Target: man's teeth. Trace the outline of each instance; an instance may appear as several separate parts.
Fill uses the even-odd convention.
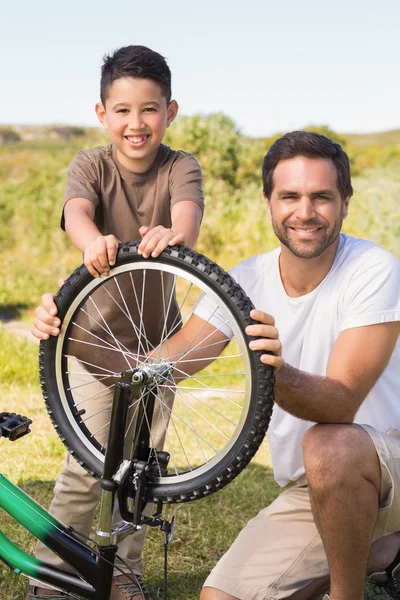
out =
[[[318,230],[320,228],[306,229],[292,228],[296,231],[303,232],[314,232]]]

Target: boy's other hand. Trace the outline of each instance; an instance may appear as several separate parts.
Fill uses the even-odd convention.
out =
[[[149,256],[156,257],[168,246],[171,246],[177,244],[181,244],[185,245],[185,235],[182,233],[176,233],[171,229],[160,226],[155,227],[151,229],[148,227],[144,226],[139,229],[139,231],[143,238],[138,248],[138,254],[142,255],[144,258],[148,258]]]
[[[283,366],[284,362],[282,355],[282,346],[279,337],[279,333],[276,327],[274,318],[270,315],[260,310],[251,310],[250,317],[259,323],[250,325],[245,328],[248,335],[261,338],[256,340],[252,340],[249,345],[250,349],[254,350],[271,352],[273,354],[262,354],[260,358],[262,363],[272,366],[277,370]]]
[[[54,294],[47,293],[42,296],[42,304],[36,308],[35,313],[36,316],[31,329],[32,334],[37,338],[41,340],[47,340],[51,335],[55,336],[59,335],[61,322],[57,316],[57,307],[54,301]]]
[[[90,274],[95,277],[99,277],[101,275],[108,275],[110,268],[115,265],[119,241],[114,235],[108,235],[106,236],[99,236],[86,247],[84,251],[84,263]]]

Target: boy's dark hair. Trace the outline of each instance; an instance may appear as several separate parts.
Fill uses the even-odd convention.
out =
[[[105,106],[108,90],[114,81],[123,77],[133,77],[153,80],[159,87],[168,104],[171,99],[171,73],[164,57],[158,53],[144,46],[136,45],[130,45],[119,49],[109,55],[104,55],[103,64],[101,70],[100,94],[101,102]]]
[[[273,177],[274,171],[278,163],[282,160],[294,158],[298,156],[315,159],[322,158],[327,158],[332,160],[337,170],[337,184],[341,197],[343,201],[354,193],[351,182],[349,158],[345,152],[339,144],[334,142],[325,136],[314,132],[299,131],[295,131],[286,134],[282,137],[275,141],[264,158],[262,168],[263,191],[266,198],[270,198],[273,190]]]

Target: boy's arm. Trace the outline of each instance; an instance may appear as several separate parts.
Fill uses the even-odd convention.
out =
[[[140,232],[143,237],[138,249],[139,253],[145,258],[151,255],[154,257],[158,256],[168,245],[181,244],[194,249],[199,233],[203,210],[196,202],[188,200],[182,200],[173,205],[171,211],[171,218],[172,224],[171,228],[167,228],[160,226],[151,229],[147,227],[141,227]]]
[[[107,275],[110,267],[115,264],[119,241],[114,235],[102,236],[94,221],[95,209],[93,204],[90,200],[83,198],[72,198],[65,204],[64,213],[65,230],[73,243],[77,248],[83,252],[84,263],[91,275],[97,277],[101,274]]]

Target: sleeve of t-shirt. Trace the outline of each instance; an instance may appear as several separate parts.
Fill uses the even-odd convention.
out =
[[[83,151],[79,151],[73,159],[68,169],[66,189],[64,195],[61,222],[61,228],[65,230],[64,215],[64,208],[67,202],[73,198],[85,198],[92,202],[96,209],[99,203],[99,179],[97,170],[87,154]]]
[[[217,329],[219,330],[229,339],[234,335],[228,319],[223,315],[216,301],[212,298],[210,294],[203,294],[195,308],[194,313],[201,318],[211,324]],[[241,272],[240,265],[236,265],[235,267],[229,270],[229,274],[240,284],[240,278]]]
[[[340,330],[400,320],[400,263],[394,256],[379,247],[366,253],[345,287],[343,301],[343,317]]]
[[[193,201],[201,207],[204,212],[204,196],[202,188],[202,174],[200,166],[197,160],[191,155],[185,155],[184,157],[176,161],[172,167],[169,180],[169,187],[171,199],[171,207],[180,201],[189,200]]]

